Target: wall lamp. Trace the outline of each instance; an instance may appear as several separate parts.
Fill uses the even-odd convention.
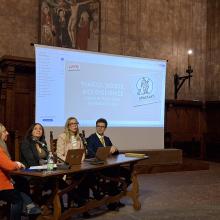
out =
[[[190,60],[190,56],[194,53],[193,52],[190,48],[187,53],[188,53],[188,68],[186,70],[186,75],[180,76],[179,76],[177,72],[174,76],[174,98],[177,99],[179,90],[180,90],[185,81],[188,79],[188,85],[190,89],[190,79],[192,76],[193,70],[191,66]]]

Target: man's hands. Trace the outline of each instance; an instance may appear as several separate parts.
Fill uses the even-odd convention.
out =
[[[113,154],[118,151],[117,147],[113,146],[111,146],[110,153]]]

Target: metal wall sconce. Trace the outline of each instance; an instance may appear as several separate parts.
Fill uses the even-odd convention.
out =
[[[192,50],[190,50],[192,49],[188,50],[188,68],[186,69],[186,73],[188,74],[181,76],[179,76],[177,72],[174,76],[174,98],[177,99],[178,95],[178,93],[184,83],[187,79],[189,80],[188,83],[189,89],[190,87],[190,79],[192,76],[193,70],[190,63],[190,57],[192,54]]]

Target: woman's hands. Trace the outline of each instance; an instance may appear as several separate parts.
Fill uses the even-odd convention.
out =
[[[25,165],[18,161],[14,161],[17,163],[19,169],[24,169],[25,167]]]

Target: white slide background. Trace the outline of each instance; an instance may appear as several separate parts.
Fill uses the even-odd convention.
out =
[[[79,120],[80,126],[80,130],[84,129],[87,136],[95,131],[95,121],[101,117],[106,118],[109,124],[106,134],[110,137],[114,145],[118,146],[119,149],[128,150],[160,149],[164,148],[164,110],[165,96],[166,60],[157,60],[98,53],[37,45],[35,45],[36,61],[36,122],[40,123],[45,127],[47,140],[51,129],[54,133],[54,137],[61,133],[66,120],[70,116],[74,116]]]

